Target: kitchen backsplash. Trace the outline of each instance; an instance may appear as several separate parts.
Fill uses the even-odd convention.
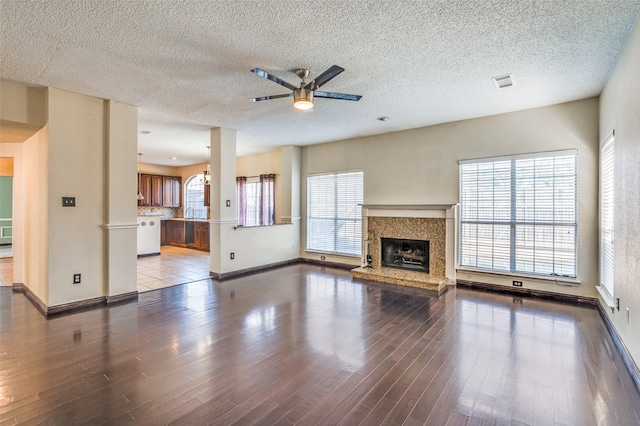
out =
[[[137,214],[141,216],[146,215],[160,215],[166,218],[181,217],[182,215],[182,208],[155,207],[137,206]]]

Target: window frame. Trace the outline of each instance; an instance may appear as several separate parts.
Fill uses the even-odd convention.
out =
[[[362,170],[347,171],[311,174],[307,175],[307,208],[306,251],[311,252],[353,257],[361,257],[362,249],[362,206],[364,198],[364,175]],[[319,209],[312,205],[315,196],[312,185],[316,179],[333,178],[333,211],[331,216],[314,215],[313,211]],[[333,222],[333,232],[330,239],[333,243],[333,249],[327,249],[327,245],[317,244],[313,236],[314,222],[320,223]],[[345,239],[340,233],[345,224],[351,224],[351,236],[348,231],[346,239],[353,238],[354,243],[348,244],[354,249],[350,250],[342,250],[339,243],[341,239]],[[349,183],[349,178],[355,176],[359,180],[353,194],[347,193],[338,193],[339,185],[346,187]],[[339,209],[345,208],[345,204],[339,201],[348,201],[347,208],[348,212],[344,217],[340,216]]]
[[[600,284],[598,289],[608,303],[612,305],[615,292],[614,266],[615,260],[615,247],[614,243],[615,239],[615,135],[612,131],[600,144],[599,173],[599,219],[600,223],[599,244],[599,250]],[[606,243],[610,240],[610,244]]]
[[[204,174],[197,174],[193,175],[187,179],[184,185],[183,210],[183,217],[187,217],[187,208],[194,208],[194,219],[207,219],[207,209],[204,203],[204,192],[205,188],[204,181]],[[189,187],[192,182],[195,182],[197,185],[202,186],[202,191],[200,196],[196,197],[195,203],[190,203],[190,198],[194,195],[189,191]],[[198,209],[192,206],[192,204],[197,204],[200,200],[201,206],[197,205]],[[201,215],[197,215],[196,212],[202,213]]]
[[[459,182],[460,198],[458,263],[461,269],[471,269],[501,274],[530,276],[550,279],[575,281],[578,274],[578,170],[577,149],[467,160],[459,160]],[[475,175],[477,190],[473,193],[473,167],[491,162],[492,169],[478,170]],[[526,196],[523,188],[533,189],[533,195]],[[539,184],[552,182],[551,189],[543,188]],[[497,178],[495,169],[499,164],[502,175]],[[480,236],[482,230],[491,231],[489,236]],[[536,208],[536,203],[547,204],[547,208]],[[473,207],[477,209],[475,220],[469,212],[473,212]],[[563,162],[570,174],[563,174]],[[466,203],[471,205],[470,211],[465,208]],[[558,219],[564,215],[570,219]],[[496,187],[499,192],[496,202]],[[472,233],[475,227],[475,242]],[[561,192],[571,188],[571,192]]]

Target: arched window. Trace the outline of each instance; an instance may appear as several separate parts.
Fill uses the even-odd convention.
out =
[[[184,205],[184,217],[186,218],[207,219],[207,210],[204,204],[204,185],[203,181],[204,179],[203,174],[198,174],[190,177],[185,184]]]

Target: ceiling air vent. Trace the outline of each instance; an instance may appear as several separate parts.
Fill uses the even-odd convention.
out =
[[[497,88],[500,89],[512,86],[513,84],[513,79],[511,74],[506,74],[508,75],[497,76],[499,77],[493,77],[492,79]]]

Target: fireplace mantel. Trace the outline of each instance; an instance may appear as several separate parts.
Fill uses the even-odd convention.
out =
[[[455,214],[455,204],[362,204],[362,217],[429,217],[434,218],[438,217],[447,218],[454,218]]]
[[[457,204],[362,204],[362,225],[363,245],[361,267],[353,270],[354,277],[405,285],[442,290],[443,284],[455,282],[456,222]],[[385,237],[424,240],[432,240],[432,247],[438,249],[432,253],[434,264],[434,270],[425,277],[414,278],[406,275],[399,278],[397,271],[391,271],[387,268],[381,267],[378,257],[380,253],[380,237]],[[373,254],[372,262],[367,260],[367,254]],[[377,224],[369,230],[369,222]],[[410,273],[422,275],[421,271]],[[437,230],[436,234],[431,234]]]

